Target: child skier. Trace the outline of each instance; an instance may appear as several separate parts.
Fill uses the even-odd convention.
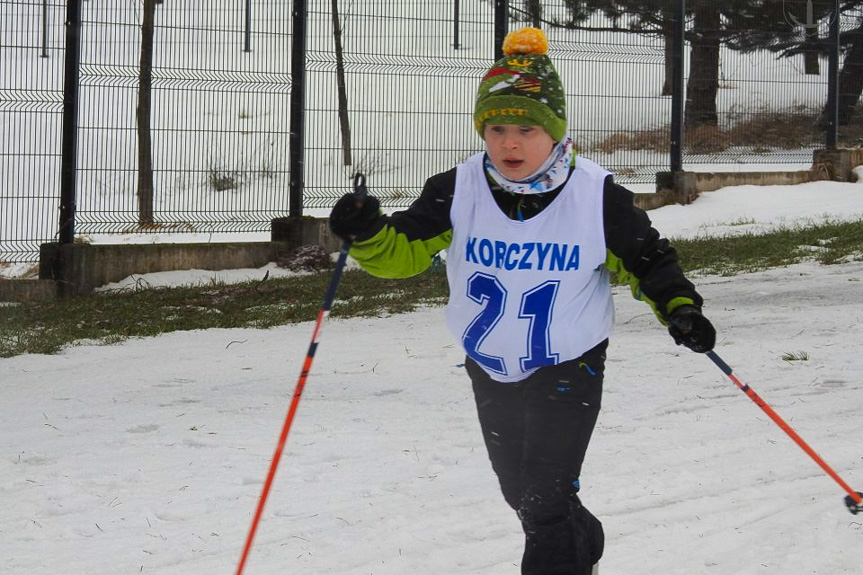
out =
[[[503,58],[495,62],[479,84],[474,113],[475,128],[485,142],[487,152],[474,155],[455,168],[428,179],[419,198],[405,211],[383,215],[374,196],[360,203],[348,193],[333,207],[329,222],[335,235],[354,241],[350,253],[372,275],[391,278],[407,277],[424,271],[438,252],[447,249],[446,265],[450,294],[445,313],[447,324],[466,351],[466,371],[472,383],[483,436],[505,500],[519,515],[526,539],[521,572],[527,575],[588,575],[603,553],[604,539],[601,523],[582,505],[577,495],[582,463],[600,408],[606,350],[614,321],[610,279],[612,272],[629,283],[635,296],[649,304],[676,342],[698,352],[708,352],[715,343],[715,329],[701,313],[702,299],[680,270],[675,250],[655,230],[645,212],[633,206],[633,193],[616,184],[604,168],[575,154],[567,129],[564,92],[559,76],[547,54],[547,39],[541,30],[527,27],[506,36]]]

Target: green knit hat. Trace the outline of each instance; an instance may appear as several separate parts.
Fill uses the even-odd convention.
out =
[[[486,74],[480,83],[475,103],[474,118],[475,127],[480,136],[484,138],[484,128],[487,123],[498,124],[537,125],[543,127],[555,141],[560,141],[565,137],[567,128],[565,97],[560,77],[547,54],[548,42],[545,33],[538,28],[526,27],[507,34],[503,44],[504,57],[497,61]]]

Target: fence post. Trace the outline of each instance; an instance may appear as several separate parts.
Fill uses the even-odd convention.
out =
[[[244,52],[251,52],[251,0],[246,0],[245,7],[245,20],[244,43]]]
[[[61,145],[60,215],[59,226],[59,243],[64,244],[73,244],[75,229],[77,161],[77,141],[78,119],[81,12],[81,0],[66,0],[66,21],[64,91]]]
[[[48,55],[48,0],[43,0],[42,5],[42,41],[41,52],[40,56],[47,59]]]
[[[826,109],[827,114],[826,149],[836,149],[838,145],[839,88],[839,84],[840,18],[840,0],[834,0],[833,17],[830,24],[829,33],[828,90]]]
[[[673,47],[672,65],[673,69],[672,86],[671,129],[670,167],[672,174],[682,170],[683,143],[684,131],[683,125],[684,107],[684,79],[685,17],[685,0],[677,0],[674,10]]]
[[[508,29],[508,0],[495,0],[494,7],[494,59],[495,61],[503,57],[502,45]]]
[[[460,48],[459,28],[460,20],[460,5],[459,0],[454,0],[454,43],[453,45],[456,50]]]
[[[305,136],[305,83],[307,4],[307,0],[294,0],[292,14],[292,47],[291,70],[290,125],[289,145],[290,149],[289,169],[290,173],[289,202],[290,206],[289,215],[296,218],[302,217],[303,211]]]

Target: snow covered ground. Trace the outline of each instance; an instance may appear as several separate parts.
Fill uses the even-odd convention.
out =
[[[0,459],[0,573],[56,575],[142,573],[201,575],[235,570],[313,327],[307,323],[266,330],[216,330],[176,333],[110,346],[82,345],[53,356],[30,355],[0,360],[0,433],[3,449]],[[390,318],[329,320],[246,569],[247,574],[517,575],[522,543],[519,523],[500,495],[483,446],[461,352],[445,329],[441,309],[432,308]],[[618,289],[616,331],[610,347],[603,408],[584,469],[582,499],[603,520],[608,538],[602,575],[851,575],[863,570],[863,516],[849,515],[842,502],[844,492],[706,358],[676,347],[645,306]],[[719,334],[717,352],[793,426],[854,488],[863,490],[863,356],[863,262],[826,267],[810,264],[727,278],[711,276],[696,279]],[[705,194],[690,206],[671,206],[650,212],[658,228],[668,236],[685,237],[863,215],[863,185],[818,183],[791,187],[731,188]],[[144,276],[153,285],[189,280],[186,274]],[[263,271],[222,272],[223,280]],[[807,360],[785,361],[783,354],[806,354]]]

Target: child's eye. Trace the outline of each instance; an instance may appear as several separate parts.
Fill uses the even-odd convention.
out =
[[[525,126],[520,126],[520,132],[523,134],[527,134],[531,133],[535,130],[534,126],[527,125]]]

